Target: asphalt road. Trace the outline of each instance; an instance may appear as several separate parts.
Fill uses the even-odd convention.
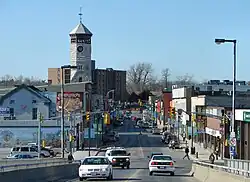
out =
[[[113,181],[130,182],[136,181],[149,182],[158,182],[162,181],[179,182],[199,182],[191,176],[191,169],[192,161],[182,160],[183,155],[184,155],[183,151],[179,150],[170,150],[165,146],[161,143],[159,135],[153,135],[145,130],[142,135],[139,136],[138,129],[134,128],[134,123],[131,121],[125,121],[124,126],[119,129],[120,136],[120,140],[118,145],[126,148],[131,154],[131,169],[126,169],[114,168],[114,177]],[[170,176],[167,174],[154,174],[153,176],[149,176],[148,165],[149,159],[147,158],[152,152],[161,152],[165,154],[168,154],[172,156],[176,162],[176,169],[175,176]],[[78,179],[73,179],[69,180],[64,181],[73,182],[78,181]],[[90,179],[87,181],[103,181],[101,180],[94,180]],[[98,155],[105,155],[102,152]]]

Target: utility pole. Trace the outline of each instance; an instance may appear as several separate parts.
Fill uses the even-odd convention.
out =
[[[69,113],[68,117],[68,121],[70,125],[69,139],[69,143],[70,153],[72,156],[72,137],[73,139],[72,134],[73,136],[72,127],[72,120],[71,113]]]
[[[64,70],[62,67],[61,72],[62,77],[61,82],[61,152],[62,156],[60,157],[64,158]]]
[[[182,113],[182,109],[178,109],[177,113],[178,111],[178,125],[177,136],[178,134],[177,138],[178,136],[178,142],[179,140],[179,133],[180,127],[179,129],[181,117]]]
[[[38,114],[38,119],[37,117],[38,121],[38,142],[37,140],[38,146],[38,158],[40,158],[41,152],[41,128],[42,116],[40,112]]]

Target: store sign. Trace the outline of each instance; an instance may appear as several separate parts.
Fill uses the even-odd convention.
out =
[[[243,121],[248,122],[250,122],[250,112],[248,112],[244,111],[243,114]]]

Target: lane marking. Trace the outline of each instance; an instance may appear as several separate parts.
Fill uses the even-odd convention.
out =
[[[142,170],[140,169],[137,170],[129,177],[128,178],[125,182],[130,182],[131,180],[132,179],[138,176],[136,175]]]
[[[140,135],[138,138],[139,146],[142,158],[144,158],[145,157],[143,151],[140,139]]]

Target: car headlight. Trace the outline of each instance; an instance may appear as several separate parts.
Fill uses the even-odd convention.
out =
[[[110,170],[107,168],[102,168],[102,170],[103,172],[108,171]]]

